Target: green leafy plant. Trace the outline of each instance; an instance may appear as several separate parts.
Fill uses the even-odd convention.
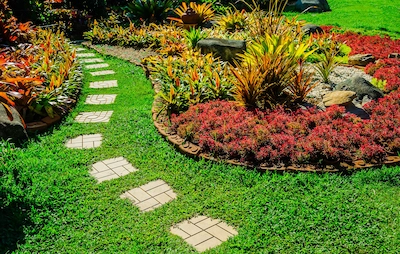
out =
[[[294,70],[293,75],[293,76],[290,82],[289,81],[288,89],[293,95],[294,101],[300,102],[303,101],[310,92],[318,83],[319,82],[312,83],[312,75],[310,74],[306,74],[304,67],[304,60],[300,58],[299,62],[299,66],[298,70]]]
[[[323,83],[329,83],[329,76],[338,63],[336,59],[336,57],[339,53],[341,49],[340,43],[328,37],[329,38],[319,40],[318,44],[319,46],[319,50],[322,53],[317,55],[318,59],[319,57],[319,62],[315,64],[315,69],[322,79]]]
[[[244,54],[240,55],[241,59],[240,68],[243,68],[242,75],[249,73],[256,72],[262,80],[256,78],[248,79],[252,82],[246,85],[249,87],[256,84],[256,88],[250,88],[247,90],[262,91],[253,94],[257,98],[249,98],[248,101],[251,101],[251,105],[263,108],[273,108],[279,105],[286,104],[294,100],[293,95],[285,92],[291,82],[292,75],[299,63],[308,57],[313,51],[306,52],[311,44],[311,40],[300,42],[294,41],[290,34],[270,35],[266,34],[264,38],[260,38],[257,42],[252,43]],[[244,78],[234,74],[239,81],[239,83],[243,83]],[[244,98],[250,96],[252,93],[241,96],[236,95],[237,98]],[[235,89],[240,92],[242,89]],[[256,69],[256,71],[251,70]]]
[[[198,42],[199,41],[206,38],[208,36],[206,32],[201,30],[202,29],[190,28],[190,30],[185,30],[184,32],[184,36],[187,43],[190,48],[195,48]]]
[[[385,87],[387,83],[387,80],[383,80],[376,78],[372,78],[371,83],[376,87],[383,91],[384,89],[385,91]]]
[[[212,9],[212,5],[213,4],[209,3],[198,4],[194,2],[190,2],[189,5],[185,2],[182,2],[181,6],[180,6],[174,10],[175,14],[180,18],[170,17],[168,18],[171,20],[176,21],[181,24],[183,24],[182,16],[185,15],[188,10],[188,9],[192,9],[198,16],[199,14],[198,20],[198,24],[201,24],[212,19],[214,16],[214,10]]]
[[[164,21],[167,16],[167,12],[173,7],[174,2],[171,0],[135,0],[129,4],[123,9],[127,12],[127,16],[132,19],[137,20],[153,23],[157,22],[160,23]]]
[[[240,11],[239,12],[236,8],[234,11],[228,10],[224,15],[220,15],[218,21],[218,25],[219,25],[221,29],[232,32],[235,31],[240,31],[244,29],[247,25],[247,20],[248,18],[245,11],[244,10]]]

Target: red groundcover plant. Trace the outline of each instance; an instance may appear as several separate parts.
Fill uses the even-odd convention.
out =
[[[370,115],[370,119],[363,120],[352,114],[345,113],[344,108],[337,106],[332,106],[324,112],[313,108],[306,110],[302,109],[292,112],[286,111],[281,108],[267,111],[255,110],[248,110],[243,107],[237,106],[235,102],[221,101],[214,101],[193,106],[187,111],[179,115],[173,115],[171,119],[171,129],[187,140],[200,146],[203,152],[225,159],[234,159],[255,164],[278,165],[276,164],[332,163],[340,161],[351,161],[357,159],[363,159],[369,162],[381,162],[389,155],[396,155],[400,148],[400,129],[399,125],[400,113],[400,91],[396,91],[376,102],[372,102],[364,107]]]
[[[397,90],[400,86],[400,59],[392,58],[388,59],[381,59],[375,63],[370,63],[370,64],[366,66],[365,72],[374,77],[381,80],[386,80],[387,82],[385,89],[386,91],[390,91]]]

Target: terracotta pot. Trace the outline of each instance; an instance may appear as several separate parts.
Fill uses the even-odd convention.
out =
[[[188,8],[185,13],[183,13],[182,17],[181,15],[181,19],[184,24],[198,24],[200,22],[200,18],[199,14],[196,13],[192,8]]]

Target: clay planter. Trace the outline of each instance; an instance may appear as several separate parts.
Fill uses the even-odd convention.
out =
[[[199,14],[196,13],[192,8],[188,8],[185,13],[182,14],[181,19],[184,24],[196,24],[196,25],[200,22],[200,18]]]

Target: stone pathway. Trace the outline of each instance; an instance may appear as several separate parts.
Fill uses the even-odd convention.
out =
[[[118,158],[114,158],[98,162],[92,165],[92,169],[90,172],[91,175],[97,179],[99,183],[103,182],[104,181],[118,178],[129,174],[133,172],[138,171],[138,169],[134,168],[125,158],[121,157],[116,157]]]
[[[179,236],[184,239],[187,243],[191,245],[200,252],[204,251],[208,249],[213,248],[221,244],[221,243],[238,234],[236,230],[232,227],[221,221],[217,219],[212,219],[205,216],[200,216],[187,220],[186,220],[170,228],[171,233]]]
[[[110,75],[114,74],[116,73],[112,70],[102,70],[104,71],[91,72],[89,73],[93,76],[97,76]]]
[[[222,221],[204,216],[199,216],[186,220],[171,227],[170,232],[182,238],[186,242],[200,252],[213,248],[221,244],[230,238],[238,234],[236,230]],[[127,199],[142,212],[149,212],[177,198],[177,194],[173,190],[165,181],[159,179],[126,191],[120,195],[120,199]],[[117,157],[94,163],[91,167],[89,174],[93,177],[100,183],[125,176],[138,170],[123,157]],[[75,138],[68,140],[65,144],[66,148],[81,149],[95,148],[100,146],[102,142],[102,134],[92,134],[90,135],[81,135]],[[81,112],[75,119],[76,122],[83,123],[98,123],[102,122],[106,123],[110,121],[113,111],[99,111],[95,112]],[[86,64],[85,68],[89,69],[106,68],[110,66],[100,58],[97,58],[94,53],[77,53],[77,56],[85,59],[80,59],[80,62]],[[117,94],[97,94],[87,96],[85,104],[92,104],[96,105],[105,104],[111,104],[115,102]],[[102,81],[91,82],[88,88],[97,89],[105,89],[118,87],[118,80],[106,80]],[[112,70],[104,70],[90,73],[93,76],[112,75],[116,73]],[[77,51],[81,52],[87,50],[83,48],[78,48]]]
[[[118,87],[117,80],[107,80],[109,81],[104,81],[92,82],[90,83],[89,88],[101,89],[106,88]]]
[[[99,63],[104,62],[104,60],[100,58],[88,58],[84,59],[80,59],[79,61],[82,63]]]
[[[105,63],[99,63],[101,64],[96,64],[86,65],[85,68],[88,69],[96,69],[109,67],[109,64]]]
[[[102,135],[100,134],[93,134],[89,135],[81,135],[75,138],[71,139],[68,140],[65,144],[66,147],[69,148],[82,149],[95,148],[100,146],[102,142]]]
[[[176,198],[176,195],[169,185],[162,180],[157,180],[148,183],[144,185],[137,188],[132,189],[124,193],[119,197],[126,198],[133,202],[134,205],[138,207],[141,211],[145,212],[153,210],[158,207],[166,203],[167,203]]]
[[[109,122],[110,119],[113,113],[113,111],[100,111],[96,112],[83,112],[79,113],[77,117],[76,116],[75,121],[82,123],[92,123]]]
[[[100,95],[88,95],[88,97],[86,99],[85,104],[95,104],[93,105],[102,104],[110,104],[114,103],[117,95],[115,94],[104,94]]]

